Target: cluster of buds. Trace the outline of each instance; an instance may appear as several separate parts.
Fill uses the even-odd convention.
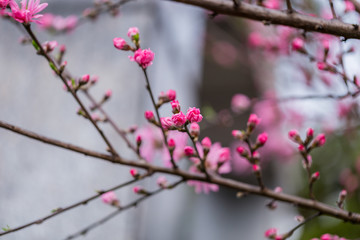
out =
[[[280,235],[278,235],[277,230],[276,228],[271,228],[267,230],[264,235],[266,235],[264,236],[270,239],[281,240],[285,239]]]
[[[310,168],[312,163],[312,159],[310,155],[309,154],[312,149],[323,146],[325,144],[326,140],[325,135],[322,133],[317,136],[314,139],[314,131],[312,128],[308,128],[307,132],[306,133],[306,139],[302,140],[297,130],[294,129],[289,131],[288,134],[289,138],[294,142],[298,144],[298,149],[301,154],[303,158],[303,164],[306,169]]]
[[[334,235],[327,233],[325,234],[324,234],[319,238],[321,239],[317,238],[310,239],[313,240],[349,240],[347,239],[342,237],[336,236],[338,235]]]
[[[171,106],[173,107],[173,104],[175,108],[177,103],[179,110],[174,113],[178,113],[180,110],[180,106],[177,100],[175,100],[176,98],[176,91],[171,89],[166,92],[167,93],[161,92],[159,95],[158,99],[157,108],[159,108],[162,104],[166,103],[171,102]]]

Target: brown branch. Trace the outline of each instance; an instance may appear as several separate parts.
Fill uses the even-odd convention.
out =
[[[332,21],[297,13],[288,14],[282,11],[269,9],[243,2],[236,8],[233,7],[232,1],[218,0],[171,0],[173,1],[196,6],[221,14],[241,17],[259,21],[265,21],[271,24],[285,25],[286,26],[317,32],[330,34],[338,36],[342,36],[348,39],[353,38],[360,39],[360,32],[357,26],[333,19]]]
[[[167,188],[160,188],[134,201],[133,202],[121,207],[121,206],[115,211],[106,216],[98,221],[93,223],[81,230],[67,237],[65,240],[68,240],[73,239],[77,237],[85,235],[90,231],[99,226],[110,220],[125,210],[135,207],[140,203],[148,198],[157,194],[166,189]],[[181,180],[171,185],[171,189],[175,187],[184,181],[185,180]]]
[[[96,199],[102,195],[102,194],[107,192],[116,190],[136,182],[141,179],[143,179],[151,175],[153,173],[149,172],[147,173],[142,175],[137,178],[106,190],[100,191],[95,195],[71,205],[64,208],[57,208],[53,213],[42,218],[36,220],[24,225],[15,228],[11,228],[11,229],[4,232],[0,233],[0,236],[6,235],[10,233],[18,231],[29,227],[33,225],[36,225],[41,224],[47,220],[67,211],[82,205],[85,205],[91,201]]]
[[[318,201],[304,198],[283,193],[277,193],[269,189],[261,189],[260,187],[237,181],[219,176],[213,176],[209,179],[203,174],[192,173],[178,169],[173,169],[157,166],[144,162],[126,160],[120,157],[116,157],[87,149],[57,140],[46,137],[40,135],[4,122],[0,121],[0,128],[3,128],[45,143],[76,152],[89,156],[114,163],[146,169],[151,172],[159,172],[181,177],[185,180],[193,180],[211,183],[230,188],[239,191],[262,196],[280,201],[289,203],[299,207],[316,210],[322,214],[354,223],[360,224],[360,214],[350,212],[340,209],[338,209]]]

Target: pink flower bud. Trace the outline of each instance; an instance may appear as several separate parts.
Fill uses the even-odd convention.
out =
[[[244,147],[240,146],[236,148],[236,150],[240,155],[245,157],[248,156],[248,152]]]
[[[317,170],[317,172],[313,173],[311,177],[312,180],[314,181],[319,179],[320,178],[320,174]]]
[[[142,137],[139,135],[137,135],[136,140],[137,145],[141,145],[142,141]]]
[[[268,229],[265,233],[265,237],[270,238],[274,238],[277,234],[277,229],[275,228],[272,228]]]
[[[176,99],[176,91],[175,90],[171,90],[171,89],[167,91],[166,95],[170,102],[171,101],[172,101]]]
[[[181,112],[180,112],[176,114],[174,114],[171,118],[171,119],[173,123],[176,127],[180,127],[184,125],[186,121],[186,119],[185,115]]]
[[[343,202],[345,199],[347,195],[347,191],[344,189],[340,192],[339,197],[339,202]]]
[[[258,47],[263,45],[264,41],[261,35],[257,32],[253,32],[249,34],[248,40],[248,44],[252,47]]]
[[[334,240],[332,235],[327,233],[328,234],[323,234],[320,239],[323,240]]]
[[[190,129],[190,135],[193,137],[198,137],[200,132],[200,126],[195,122],[193,123],[191,123],[190,126],[189,131]]]
[[[178,101],[179,100],[173,100],[171,103],[172,111],[175,115],[176,113],[180,112],[180,105]]]
[[[80,80],[81,85],[82,84],[85,84],[89,82],[90,76],[89,74],[85,74],[87,75],[83,75]]]
[[[174,126],[174,124],[171,117],[162,117],[160,120],[162,127],[164,130],[168,130],[169,129],[173,126]]]
[[[242,131],[238,130],[234,130],[233,129],[232,134],[235,139],[243,140],[244,136],[244,133]]]
[[[59,49],[60,47],[60,51],[63,55],[64,54],[66,50],[66,46],[63,44],[61,45],[60,45]]]
[[[308,128],[307,133],[307,138],[312,138],[314,133],[314,130],[312,128]]]
[[[326,141],[326,138],[324,134],[322,133],[320,134],[315,138],[313,142],[312,147],[320,147],[324,145]]]
[[[292,48],[295,50],[299,51],[304,49],[304,40],[300,38],[296,37],[298,38],[295,38],[292,42]]]
[[[116,202],[118,202],[118,200],[114,192],[112,191],[108,192],[107,192],[101,195],[101,197],[102,201],[106,204],[110,204],[112,205]]]
[[[143,189],[141,186],[136,186],[134,187],[133,188],[133,192],[137,194],[141,192]]]
[[[260,172],[260,166],[256,164],[254,164],[253,163],[252,168],[255,173]]]
[[[209,137],[205,137],[201,142],[202,145],[204,149],[208,149],[208,151],[211,147],[212,143]]]
[[[219,163],[223,163],[229,161],[230,161],[231,157],[230,150],[229,148],[221,148],[218,161]]]
[[[253,158],[256,159],[260,159],[260,153],[256,151],[254,151],[252,155]]]
[[[258,135],[257,139],[257,143],[262,146],[263,145],[265,144],[268,138],[268,136],[266,132],[263,133]]]
[[[170,149],[174,149],[175,147],[175,143],[174,139],[170,138],[169,140],[168,138],[168,146]]]
[[[97,75],[93,75],[95,76],[92,76],[90,80],[91,84],[94,84],[98,82],[99,77]]]
[[[329,50],[330,44],[329,40],[327,39],[325,39],[321,41],[321,43],[325,50]]]
[[[129,46],[123,38],[114,38],[113,41],[114,47],[120,50],[129,50],[130,48]]]
[[[130,168],[130,172],[131,176],[136,177],[138,176],[138,171],[136,169],[132,168],[131,170]]]
[[[194,149],[192,147],[188,146],[187,145],[184,149],[184,152],[186,156],[190,157],[194,155]]]
[[[251,126],[255,127],[256,126],[260,123],[261,119],[259,118],[258,117],[256,114],[251,114],[249,117],[247,124],[249,126]]]
[[[48,41],[43,44],[44,51],[48,53],[53,51],[58,44],[57,41]]]
[[[349,1],[345,1],[345,12],[354,11],[355,9],[355,7],[353,3]]]
[[[158,186],[162,188],[166,188],[167,184],[167,179],[163,176],[159,176],[156,182]]]
[[[327,66],[325,62],[318,62],[317,64],[317,68],[320,70],[322,70],[326,69]]]
[[[200,115],[200,110],[198,108],[192,107],[194,108],[189,108],[186,115],[186,119],[190,122],[192,123],[195,122],[200,122],[202,119],[203,118],[201,114]]]
[[[232,98],[231,103],[231,107],[232,111],[236,113],[240,113],[246,110],[250,107],[251,102],[249,98],[245,95],[241,94],[235,94]]]
[[[112,95],[112,90],[110,89],[105,92],[105,96],[106,98],[110,98]]]
[[[283,191],[281,187],[279,187],[279,186],[275,188],[274,191],[276,193],[282,193],[282,191]]]
[[[139,35],[139,31],[137,27],[132,27],[128,29],[128,31],[127,36],[131,39],[133,40],[135,37],[135,36]]]
[[[304,145],[300,144],[298,147],[298,150],[301,152],[306,152],[306,149]]]
[[[154,115],[155,114],[151,111],[145,111],[144,116],[145,114],[145,118],[149,121],[154,121],[155,120]]]
[[[297,143],[302,144],[302,143],[301,139],[297,130],[293,129],[294,130],[290,130],[288,133],[289,138],[293,141]]]

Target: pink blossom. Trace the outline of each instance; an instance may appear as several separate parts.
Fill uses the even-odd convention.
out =
[[[176,99],[176,91],[175,90],[171,90],[171,89],[167,91],[166,95],[169,100],[172,101]]]
[[[235,139],[243,140],[241,139],[243,139],[245,135],[242,131],[238,130],[232,130],[232,134]]]
[[[266,0],[264,3],[264,5],[266,8],[275,9],[280,9],[280,1],[278,0]]]
[[[156,182],[158,186],[162,188],[166,188],[167,184],[167,180],[166,177],[162,176],[159,176]]]
[[[271,228],[267,230],[264,235],[266,236],[264,237],[273,238],[277,235],[277,229],[275,228]]]
[[[106,204],[115,204],[113,203],[118,202],[118,200],[114,192],[112,191],[105,193],[101,195],[101,197],[102,201]]]
[[[317,68],[320,70],[324,70],[326,67],[326,63],[324,62],[318,62],[317,64]]]
[[[86,83],[89,81],[90,77],[90,76],[91,75],[88,74],[84,75],[80,78],[80,82],[85,84]]]
[[[186,121],[186,116],[181,112],[178,113],[173,115],[171,118],[172,121],[176,127],[180,127],[184,125]]]
[[[188,146],[187,146],[184,148],[184,152],[186,156],[193,156],[194,154],[194,149],[192,147]]]
[[[137,135],[136,138],[136,143],[139,145],[141,145],[142,141],[142,139],[141,135]]]
[[[321,42],[321,43],[324,48],[324,49],[329,50],[330,46],[330,43],[328,39],[323,39]]]
[[[178,101],[179,100],[174,100],[171,102],[171,106],[173,110],[172,111],[174,114],[180,112],[180,105]]]
[[[156,118],[154,118],[154,113],[151,111],[145,111],[144,116],[145,114],[145,118],[149,121],[152,121]]]
[[[187,134],[182,132],[176,131],[170,131],[168,134],[168,139],[173,139],[174,141],[173,158],[177,163],[184,155],[184,149],[187,143],[188,138]],[[162,159],[165,167],[172,167],[172,165],[170,159],[170,154],[168,149],[164,146],[163,145],[162,152]]]
[[[283,192],[282,188],[278,186],[278,188],[277,186],[274,190],[275,193],[282,193]]]
[[[301,144],[298,146],[298,150],[301,152],[305,152],[306,149],[304,145]]]
[[[333,240],[333,236],[332,235],[327,233],[328,234],[323,234],[320,239],[323,240]]]
[[[9,4],[11,8],[11,13],[8,14],[17,21],[21,23],[27,23],[25,24],[32,22],[41,23],[40,18],[44,15],[38,14],[36,13],[38,13],[47,7],[48,5],[49,4],[45,3],[40,4],[40,0],[29,0],[28,4],[26,0],[22,0],[21,3],[21,9],[19,6],[15,1],[10,1]]]
[[[257,139],[257,143],[261,144],[259,145],[264,145],[266,142],[268,138],[268,136],[266,132],[263,133],[258,135]]]
[[[232,98],[231,103],[231,107],[232,111],[236,113],[240,113],[246,110],[250,107],[251,102],[249,98],[245,95],[241,94],[235,94]]]
[[[59,49],[62,54],[65,53],[66,49],[66,45],[62,44],[63,45],[60,45]]]
[[[136,27],[132,27],[128,29],[128,31],[127,36],[131,39],[133,40],[136,35],[139,35],[139,29]]]
[[[238,51],[234,45],[227,41],[217,41],[212,45],[211,50],[211,52],[214,60],[220,65],[225,67],[229,67],[233,66],[239,55]]]
[[[199,181],[190,180],[186,183],[190,186],[196,187],[195,188],[195,192],[198,194],[202,193],[202,192],[209,195],[210,191],[216,192],[219,190],[219,186],[215,184],[211,184]],[[199,173],[196,167],[194,166],[192,166],[189,171],[192,172]]]
[[[257,32],[254,32],[250,33],[248,38],[248,42],[251,47],[258,47],[263,45],[263,39],[261,35]]]
[[[253,164],[252,167],[254,172],[257,173],[255,172],[260,172],[260,166],[256,164]]]
[[[44,51],[48,53],[53,51],[58,45],[57,41],[45,41],[47,42],[43,43],[42,47],[44,48]]]
[[[168,147],[172,149],[174,149],[176,145],[175,142],[175,140],[171,138],[169,138],[168,141]]]
[[[219,163],[223,163],[229,161],[231,159],[230,150],[229,148],[221,148],[219,151],[219,157],[218,161]]]
[[[306,135],[307,135],[307,138],[312,138],[314,134],[314,130],[312,128],[308,128]]]
[[[320,178],[320,174],[317,170],[317,172],[313,173],[311,177],[313,180],[316,180]]]
[[[130,168],[130,172],[131,176],[136,177],[138,176],[138,171],[136,169],[132,168],[131,170]]]
[[[246,156],[248,155],[248,152],[244,147],[240,146],[236,148],[236,150],[240,155],[245,157]]]
[[[165,130],[167,130],[174,126],[174,124],[171,117],[162,117],[160,120],[162,127]]]
[[[288,133],[289,138],[295,142],[296,142],[298,143],[300,139],[301,141],[299,134],[297,130],[293,129],[294,130],[290,130]]]
[[[195,122],[200,122],[202,119],[203,118],[201,114],[200,115],[200,110],[198,108],[192,107],[194,108],[189,108],[186,115],[186,119],[190,122],[192,123]]]
[[[298,38],[295,38],[292,42],[292,47],[293,49],[298,51],[299,50],[303,50],[304,48],[304,40],[300,38],[296,37]]]
[[[114,47],[120,50],[124,50],[128,48],[129,47],[125,40],[122,38],[114,38],[113,41]]]
[[[144,69],[152,65],[153,62],[152,62],[154,58],[154,54],[150,49],[146,49],[142,50],[143,49],[139,49],[135,51],[134,56],[129,56],[129,59],[136,62]]]

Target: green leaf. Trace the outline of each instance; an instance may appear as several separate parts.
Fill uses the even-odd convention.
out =
[[[49,64],[52,70],[54,70],[57,74],[57,69],[55,65],[51,62],[49,62]]]
[[[1,229],[5,232],[11,230],[11,228],[7,225],[7,226]]]

